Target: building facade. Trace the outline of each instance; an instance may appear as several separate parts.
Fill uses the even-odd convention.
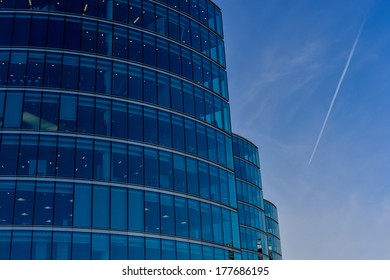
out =
[[[226,74],[221,12],[213,2],[204,0],[86,0],[80,1],[50,0],[2,0],[0,4],[0,83],[0,259],[236,259],[247,258],[241,251],[239,216],[240,209],[236,197],[236,182]]]

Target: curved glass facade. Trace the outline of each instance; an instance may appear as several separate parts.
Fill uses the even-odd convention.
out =
[[[220,9],[208,0],[86,0],[80,1],[50,0],[2,0],[0,4],[0,26],[4,27],[0,35],[0,259],[248,259],[258,255],[267,259],[264,211],[257,148],[238,137],[233,137],[231,130],[221,13]],[[233,138],[244,142],[233,157]],[[261,245],[253,244],[252,240],[261,240]]]
[[[268,237],[269,255],[270,259],[279,260],[283,259],[282,258],[282,252],[281,248],[280,235],[278,219],[277,210],[276,206],[272,203],[266,200],[264,200],[264,206],[266,218],[266,225]]]

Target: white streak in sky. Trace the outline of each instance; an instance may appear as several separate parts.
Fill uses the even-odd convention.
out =
[[[326,116],[324,121],[319,135],[309,161],[309,165],[310,165],[316,152],[319,143],[331,112],[335,101],[338,95],[340,88],[350,64],[353,55],[357,44],[359,40],[363,27],[365,23],[365,20],[363,20],[358,33],[351,50],[347,61],[337,86],[332,100]]]

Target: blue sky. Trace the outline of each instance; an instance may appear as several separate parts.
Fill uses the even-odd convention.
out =
[[[372,1],[253,0],[214,0],[222,9],[223,16],[233,130],[258,145],[260,152],[264,195],[278,206],[283,254],[285,259],[390,259],[390,33],[390,1]],[[315,154],[310,166],[309,160],[352,47],[364,18],[365,22],[359,40]]]

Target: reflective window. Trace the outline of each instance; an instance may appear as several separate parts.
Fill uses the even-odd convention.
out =
[[[74,192],[74,226],[89,227],[91,226],[92,198],[92,185],[76,184]]]
[[[188,226],[189,228],[188,215],[188,210],[187,199],[179,197],[175,197],[175,201],[176,225],[176,235],[179,236],[185,237],[189,237],[189,233]]]
[[[109,258],[109,240],[110,236],[106,234],[98,234],[94,233],[93,235],[92,233],[92,259],[95,260],[108,260]]]
[[[161,232],[162,234],[175,235],[175,216],[174,201],[174,197],[170,195],[161,194],[160,198],[161,204]]]
[[[147,232],[156,233],[160,233],[160,220],[155,217],[160,217],[160,204],[159,197],[158,193],[146,192],[145,195],[145,210],[144,208],[145,216],[145,231]]]
[[[129,230],[139,231],[143,231],[144,229],[144,215],[145,211],[144,200],[144,192],[142,191],[129,189],[128,192],[128,201],[130,202],[128,205],[128,226]]]
[[[127,254],[128,250],[127,245],[127,236],[115,235],[111,235],[110,251],[111,255],[110,254],[110,259],[115,260],[126,260],[127,258]]]
[[[72,246],[72,259],[75,260],[87,260],[91,258],[90,251],[91,253],[91,235],[87,233],[73,233]]]
[[[30,259],[31,247],[31,239],[32,235],[31,231],[14,231],[13,234],[12,239],[11,260],[25,260]]]
[[[49,260],[51,259],[52,241],[52,233],[50,232],[43,232],[35,231],[33,233],[32,248],[31,259],[38,260]]]
[[[52,225],[53,223],[54,189],[54,183],[50,182],[37,182],[35,192],[35,202],[34,225]]]
[[[123,210],[126,209],[127,205],[127,190],[124,188],[116,188],[112,187],[111,190],[111,228],[116,229],[122,230],[126,230],[127,228],[127,222],[128,220],[127,215],[127,211]]]
[[[72,242],[71,241],[71,237],[72,237],[70,232],[53,232],[52,242],[52,259],[55,260],[67,260],[71,259],[71,246]]]
[[[93,188],[93,204],[92,225],[93,227],[102,228],[108,228],[110,224],[110,215],[109,217],[110,209],[110,192],[108,188],[107,187],[99,186],[95,185]]]
[[[145,241],[143,237],[128,236],[128,251],[129,249],[128,255],[130,260],[141,260],[145,259]]]

